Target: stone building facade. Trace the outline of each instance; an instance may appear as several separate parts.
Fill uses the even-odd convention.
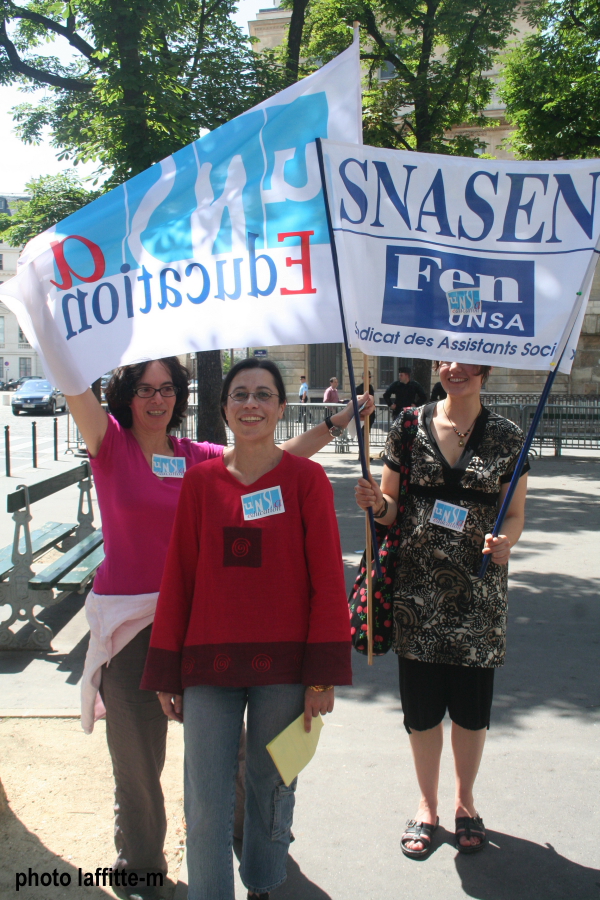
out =
[[[17,379],[25,375],[37,375],[45,377],[39,356],[28,342],[19,325],[16,316],[0,301],[0,373],[0,381],[4,382],[10,379]],[[16,273],[17,262],[21,249],[12,247],[0,241],[0,283],[5,282]],[[0,213],[10,213],[12,205],[19,200],[28,199],[25,195],[5,194],[0,194]]]
[[[343,397],[348,395],[348,376],[341,346],[333,345],[303,345],[268,348],[268,355],[281,366],[291,400],[302,374],[308,377],[311,397],[317,398],[327,385],[330,376],[335,375],[340,379]],[[557,375],[554,391],[571,394],[600,394],[600,269],[597,269],[571,376]],[[513,154],[502,144],[510,134],[510,127],[504,115],[504,106],[495,91],[484,114],[490,121],[490,127],[457,127],[455,133],[466,132],[486,142],[486,153],[499,159],[511,159]],[[291,10],[273,7],[260,10],[255,20],[248,22],[250,35],[258,39],[257,49],[274,48],[284,40],[291,15]],[[490,377],[487,390],[497,392],[538,393],[546,380],[546,373],[506,368],[495,368]],[[379,396],[395,376],[399,365],[410,365],[412,360],[370,357],[369,364]],[[515,41],[527,34],[528,24],[520,16],[515,23]],[[354,363],[358,382],[362,381],[363,362],[361,353],[355,352]],[[495,82],[500,78],[501,58],[489,74]]]

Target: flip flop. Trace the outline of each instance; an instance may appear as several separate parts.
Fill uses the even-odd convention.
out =
[[[427,858],[431,851],[432,841],[432,837],[439,824],[439,817],[437,817],[435,824],[426,823],[413,820],[408,821],[404,832],[401,839],[401,850],[405,856],[414,859],[421,860]],[[421,842],[426,845],[420,850],[409,848],[407,844],[417,841]]]
[[[483,822],[478,813],[473,817],[457,817],[455,820],[455,826],[456,848],[460,853],[470,854],[481,851],[486,845],[487,837],[485,827]],[[459,838],[463,836],[469,840],[473,837],[480,838],[480,843],[476,845],[462,845]]]

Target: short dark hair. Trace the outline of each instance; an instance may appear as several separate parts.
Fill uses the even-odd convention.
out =
[[[335,380],[337,380],[337,378],[336,376],[332,376],[329,380],[330,384],[331,383]]]
[[[480,371],[476,374],[482,376],[482,386],[485,385],[489,377],[492,367],[493,366],[480,365]],[[441,361],[434,361],[434,370],[436,373],[439,372]]]
[[[287,399],[285,387],[281,373],[278,367],[272,360],[250,357],[240,361],[233,366],[228,373],[223,383],[220,404],[222,417],[226,422],[225,410],[232,382],[239,372],[248,369],[264,369],[272,375],[279,398],[280,403],[285,403]]]
[[[399,376],[401,374],[411,375],[411,369],[408,367],[399,367],[398,372]]]
[[[123,428],[131,428],[133,423],[131,408],[135,388],[142,378],[148,365],[154,361],[161,363],[169,372],[173,383],[177,390],[176,400],[171,419],[167,426],[167,432],[179,426],[186,414],[189,394],[189,372],[176,356],[152,360],[116,368],[106,388],[105,393],[110,412]]]

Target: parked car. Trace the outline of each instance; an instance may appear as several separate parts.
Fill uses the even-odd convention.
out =
[[[22,410],[26,412],[48,412],[54,415],[59,409],[66,410],[67,402],[63,393],[51,385],[49,381],[38,379],[32,379],[24,382],[16,392],[11,401],[13,415],[18,415]]]
[[[26,381],[31,380],[40,380],[40,376],[23,376],[18,379],[11,379],[5,383],[5,390],[10,391],[17,391]]]

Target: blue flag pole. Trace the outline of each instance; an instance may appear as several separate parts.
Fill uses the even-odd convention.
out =
[[[344,310],[342,300],[339,266],[330,210],[326,182],[322,147],[320,138],[316,138],[316,144],[328,227],[336,287],[341,320],[344,344],[348,369],[355,422],[356,426],[360,460],[363,477],[369,481],[369,474],[361,426],[352,356],[349,344]],[[373,551],[373,561],[377,577],[381,579],[382,573],[379,558],[378,546],[373,509],[369,508],[368,513]],[[365,387],[368,394],[368,383]]]
[[[493,538],[498,536],[511,503],[545,406],[552,387],[578,318],[593,275],[597,260],[598,244],[591,257],[582,282],[581,290],[577,292],[577,298],[565,327],[562,337],[557,345],[548,376],[515,468],[509,487],[501,506],[492,533]],[[483,558],[478,576],[481,580],[485,575],[491,559],[491,554],[486,554]]]

